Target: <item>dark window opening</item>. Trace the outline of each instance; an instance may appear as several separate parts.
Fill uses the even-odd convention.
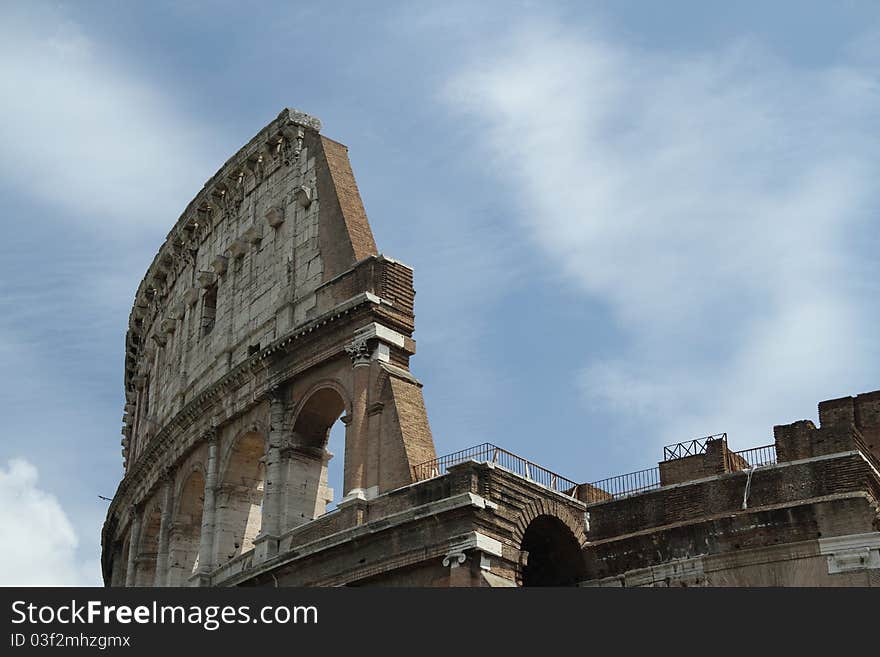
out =
[[[217,300],[217,287],[216,283],[206,288],[203,297],[201,326],[203,335],[207,335],[213,330],[215,323]]]
[[[252,356],[256,354],[260,351],[261,347],[260,343],[256,343],[258,344],[248,346],[248,357]]]

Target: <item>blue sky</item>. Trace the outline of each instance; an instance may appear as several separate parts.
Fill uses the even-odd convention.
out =
[[[619,2],[259,3],[0,2],[0,180],[4,233],[0,251],[0,397],[4,419],[0,454],[0,583],[98,584],[99,534],[107,503],[122,475],[120,449],[124,332],[134,292],[153,255],[185,205],[222,163],[286,105],[320,116],[326,135],[346,143],[380,250],[415,267],[418,354],[411,364],[423,383],[438,453],[489,440],[582,482],[655,464],[664,444],[726,430],[737,450],[772,442],[772,425],[814,417],[817,401],[880,388],[878,227],[880,8],[875,2]]]

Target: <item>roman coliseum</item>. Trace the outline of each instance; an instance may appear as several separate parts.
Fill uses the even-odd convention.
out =
[[[322,135],[318,119],[287,108],[223,165],[180,215],[138,287],[125,336],[125,405],[122,446],[125,474],[109,507],[102,535],[104,580],[108,586],[353,585],[485,586],[550,585],[615,586],[722,585],[880,585],[880,391],[820,403],[818,427],[808,420],[774,428],[774,444],[736,452],[722,434],[668,446],[659,467],[588,483],[575,482],[489,443],[437,459],[419,382],[409,369],[415,349],[413,271],[378,252],[344,146]],[[327,443],[331,426],[340,418],[345,426],[343,492],[329,489]]]

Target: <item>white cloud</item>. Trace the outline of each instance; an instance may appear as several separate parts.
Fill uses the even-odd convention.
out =
[[[879,372],[871,363],[871,325],[877,325],[876,284],[856,281],[877,280],[877,265],[860,256],[859,239],[867,239],[871,214],[877,211],[876,182],[880,166],[875,138],[880,102],[876,70],[854,64],[810,70],[797,69],[748,41],[695,57],[643,51],[556,24],[525,28],[475,54],[467,69],[450,82],[445,100],[479,121],[480,141],[500,179],[512,188],[524,231],[571,283],[611,308],[629,342],[624,352],[587,362],[579,378],[589,402],[626,420],[652,425],[655,440],[671,441],[729,429],[737,446],[766,440],[772,425],[808,415],[818,399],[875,388]]]
[[[14,459],[9,461],[6,468],[0,468],[0,586],[97,585],[100,581],[100,572],[96,562],[83,563],[77,562],[76,551],[78,543],[76,532],[57,499],[37,486],[38,473],[36,468],[26,460]]]
[[[6,206],[7,233],[0,257],[0,369],[17,373],[0,385],[6,419],[0,453],[4,457],[22,455],[41,468],[43,491],[35,486],[36,471],[25,461],[12,461],[3,475],[0,517],[3,521],[1,584],[100,584],[99,546],[103,506],[94,496],[112,494],[120,473],[118,422],[121,390],[106,376],[107,368],[121,362],[114,346],[121,343],[133,293],[159,243],[190,200],[230,150],[213,126],[187,110],[166,79],[157,83],[145,74],[152,71],[131,52],[110,47],[97,31],[66,19],[70,7],[4,5],[0,10],[0,110],[0,193]],[[82,469],[101,465],[89,486],[83,486]],[[52,411],[35,424],[34,418],[45,411],[45,399],[52,399]],[[64,500],[64,511],[50,492]]]
[[[207,161],[195,156],[211,151],[205,128],[182,117],[165,96],[119,61],[118,54],[104,48],[75,24],[65,20],[60,13],[35,11],[22,18],[7,7],[0,25],[0,133],[5,155],[0,162],[0,173],[11,187],[58,207],[63,217],[77,216],[111,234],[151,225],[166,230],[211,173]]]

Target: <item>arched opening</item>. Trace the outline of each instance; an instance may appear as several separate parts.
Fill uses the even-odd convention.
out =
[[[526,553],[525,564],[522,571],[522,586],[576,586],[583,578],[583,559],[578,541],[568,526],[556,517],[541,514],[530,523],[523,537],[521,549]]]
[[[343,464],[344,460],[342,456],[344,454],[346,426],[340,417],[331,427],[326,448],[329,459],[327,463],[327,499],[326,512],[334,510],[342,498],[343,492],[344,471]]]
[[[188,478],[180,492],[178,508],[172,527],[169,544],[169,569],[168,586],[187,586],[189,579],[198,569],[198,561],[204,498],[205,479],[201,472],[195,470]]]
[[[137,555],[136,570],[136,586],[149,587],[154,585],[156,572],[156,565],[159,543],[159,534],[161,522],[161,510],[157,504],[143,517],[141,528],[140,550]]]
[[[284,528],[291,528],[323,515],[333,501],[334,493],[329,484],[329,463],[333,455],[327,448],[332,430],[345,410],[345,400],[335,388],[325,387],[314,392],[299,411],[294,424],[291,445],[287,460]],[[332,431],[337,439],[341,433],[344,441],[344,429]]]
[[[220,565],[253,548],[253,542],[261,529],[263,495],[265,482],[264,454],[265,448],[264,437],[259,433],[251,432],[241,436],[231,450],[217,498],[217,524],[215,529],[216,553],[216,564]]]

